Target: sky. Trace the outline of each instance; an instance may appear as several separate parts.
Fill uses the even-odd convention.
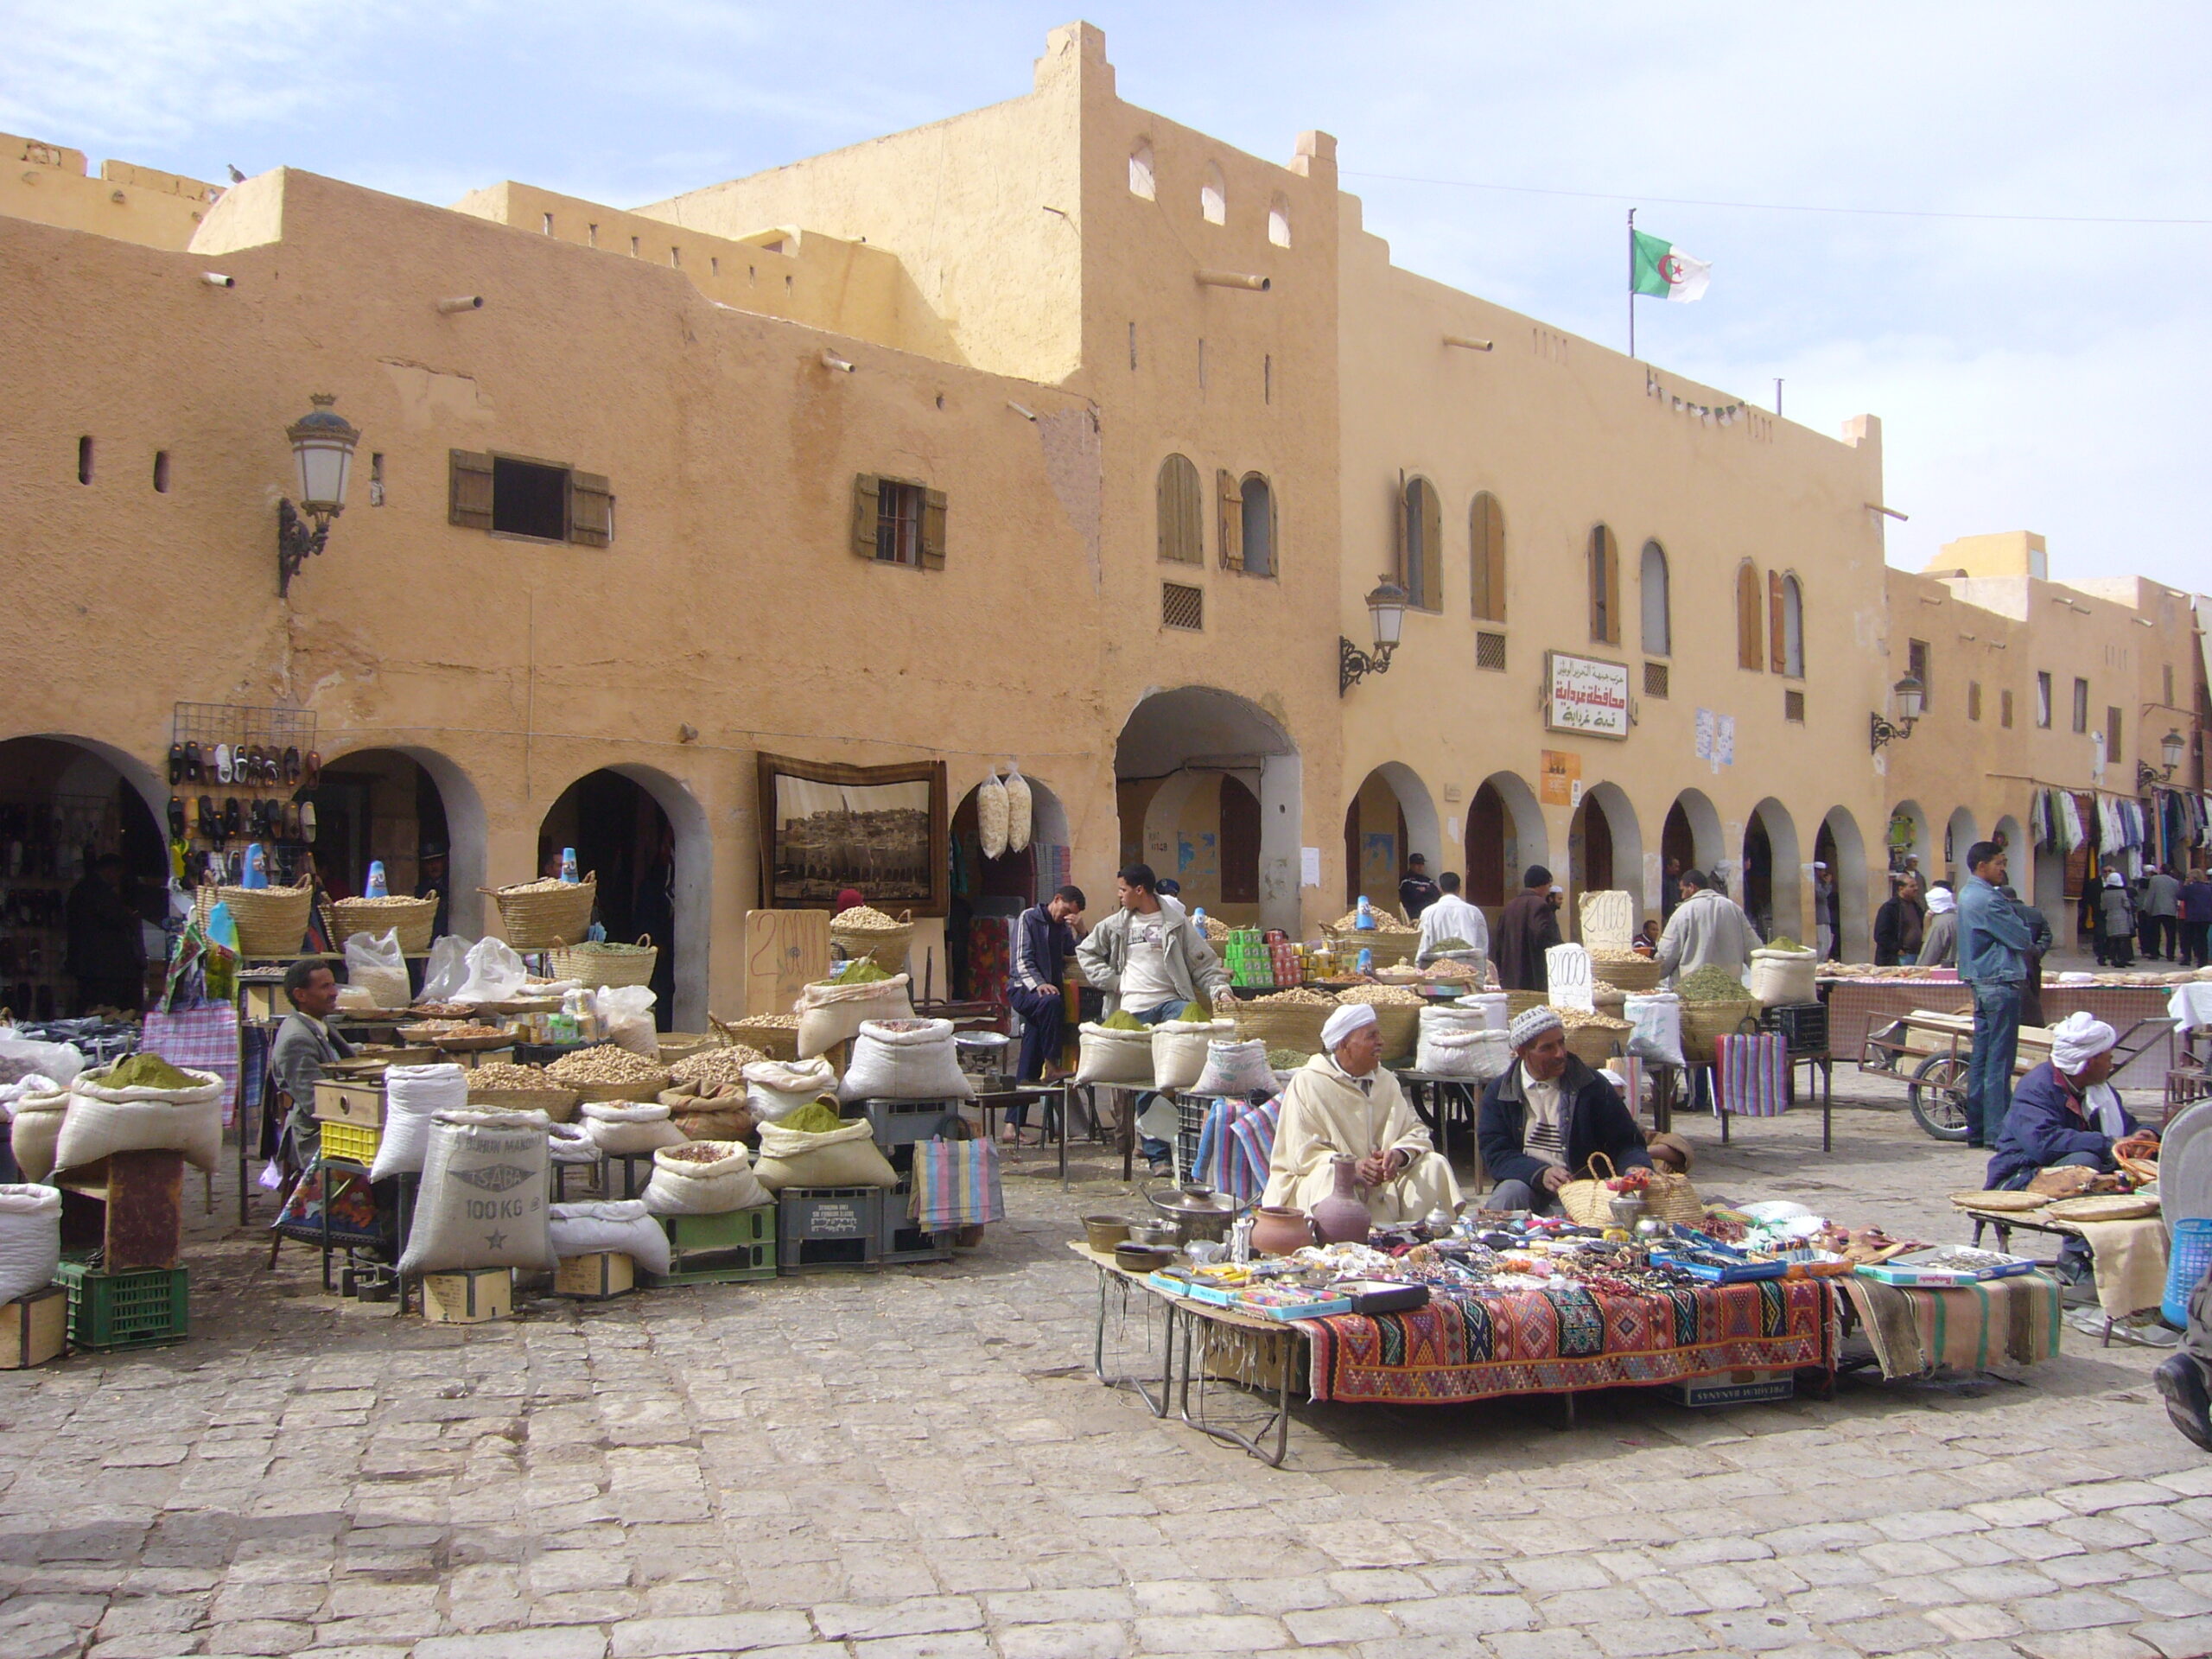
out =
[[[1105,29],[1122,97],[1263,157],[1287,162],[1301,129],[1335,133],[1344,181],[1400,264],[1624,349],[1624,214],[1714,266],[1709,296],[1694,305],[1638,302],[1638,353],[1666,369],[1770,408],[1781,377],[1784,416],[1828,435],[1861,411],[1883,418],[1891,561],[1918,569],[1955,536],[2020,528],[2044,533],[2057,579],[2139,573],[2191,590],[2212,588],[2193,463],[2211,333],[2201,273],[2212,250],[2212,100],[2202,89],[2212,9],[2192,4],[1706,4],[1273,3],[892,5],[463,0],[330,8],[264,0],[90,0],[37,9],[0,0],[11,50],[0,67],[0,129],[205,179],[288,164],[439,204],[505,177],[627,207],[1021,94],[1048,28],[1082,15]]]

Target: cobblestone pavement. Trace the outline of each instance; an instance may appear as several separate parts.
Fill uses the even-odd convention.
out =
[[[1845,1380],[1835,1398],[1694,1414],[1625,1390],[1586,1399],[1572,1429],[1551,1402],[1434,1410],[1301,1408],[1281,1471],[1162,1421],[1089,1376],[1093,1276],[1064,1249],[1073,1217],[1121,1195],[1096,1158],[1068,1195],[1034,1153],[1008,1179],[1013,1221],[954,1265],[651,1294],[600,1306],[545,1302],[501,1325],[438,1329],[319,1295],[306,1252],[267,1272],[265,1243],[202,1216],[192,1241],[194,1339],[181,1347],[0,1376],[0,1655],[317,1654],[329,1659],[626,1659],[732,1652],[927,1659],[1297,1651],[1372,1658],[1632,1659],[1678,1653],[2093,1659],[2212,1652],[2212,1464],[2170,1430],[2146,1376],[2158,1354],[2066,1333],[2063,1357],[2020,1374],[1909,1385]],[[1709,1121],[1692,1125],[1707,1192],[1796,1196],[1834,1212],[1948,1240],[1963,1235],[1942,1194],[1979,1181],[1976,1158],[1929,1141],[1848,1071],[1834,1158],[1820,1155],[1815,1114],[1743,1125],[1725,1153]]]

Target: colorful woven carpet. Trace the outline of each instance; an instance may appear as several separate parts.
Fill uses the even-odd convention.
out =
[[[1993,1360],[2003,1359],[2024,1365],[2058,1355],[2061,1309],[2059,1285],[2042,1274],[2032,1274],[1961,1287],[1929,1289],[1890,1286],[1853,1275],[1840,1281],[1866,1331],[1885,1377],[1924,1376],[1942,1365],[1965,1371],[1980,1370]]]

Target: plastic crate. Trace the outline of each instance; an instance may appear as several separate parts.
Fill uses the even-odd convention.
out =
[[[1783,1037],[1788,1053],[1794,1058],[1827,1054],[1828,1045],[1828,1022],[1827,1004],[1815,1003],[1778,1005],[1762,1011],[1759,1022],[1764,1029]]]
[[[878,1259],[887,1263],[896,1262],[950,1260],[952,1254],[952,1234],[924,1231],[908,1213],[912,1192],[911,1173],[898,1187],[883,1193]]]
[[[373,1165],[383,1133],[378,1126],[324,1120],[321,1122],[321,1155],[327,1160],[338,1160],[368,1166]]]
[[[785,1276],[821,1267],[872,1265],[879,1259],[885,1193],[878,1187],[786,1188],[779,1195],[777,1270]]]
[[[79,1260],[63,1259],[55,1277],[67,1293],[71,1346],[104,1351],[181,1342],[188,1336],[188,1272],[181,1267],[118,1274],[98,1272]]]
[[[2161,1313],[2165,1322],[2179,1330],[2188,1327],[2188,1303],[2194,1288],[2212,1267],[2212,1217],[2182,1217],[2173,1223],[2167,1281],[2162,1300]]]
[[[955,1133],[960,1119],[957,1102],[944,1100],[921,1102],[870,1100],[862,1103],[875,1141],[881,1147],[901,1147]]]
[[[658,1217],[671,1243],[671,1268],[667,1274],[642,1274],[642,1281],[651,1286],[707,1282],[741,1282],[776,1277],[779,1260],[778,1205],[772,1205],[712,1215],[672,1215]]]

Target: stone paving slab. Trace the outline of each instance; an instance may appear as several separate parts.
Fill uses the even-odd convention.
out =
[[[1276,1471],[1149,1413],[1090,1376],[1095,1281],[1062,1247],[1080,1213],[1135,1204],[1099,1150],[1084,1149],[1071,1193],[1036,1152],[1008,1161],[1009,1222],[952,1264],[640,1294],[601,1305],[540,1300],[511,1324],[443,1328],[319,1294],[312,1253],[288,1244],[272,1274],[264,1237],[225,1226],[234,1197],[192,1220],[193,1340],[0,1376],[0,1412],[16,1455],[0,1472],[0,1654],[24,1659],[309,1653],[333,1659],[678,1659],[695,1654],[887,1659],[1136,1659],[1148,1655],[1291,1653],[1362,1659],[1648,1659],[1713,1655],[2175,1659],[2212,1652],[2212,1464],[2170,1430],[2146,1376],[2158,1353],[2065,1334],[2063,1357],[2022,1371],[1894,1384],[1846,1376],[1834,1397],[1694,1414],[1631,1389],[1583,1397],[1573,1427],[1544,1400],[1436,1409],[1300,1407],[1288,1465]],[[1710,1119],[1688,1122],[1707,1194],[1796,1198],[1839,1217],[1943,1241],[1965,1236],[1944,1194],[1979,1182],[1980,1159],[1920,1135],[1888,1087],[1843,1070],[1834,1158],[1820,1154],[1816,1115],[1738,1124],[1725,1149]],[[1141,1357],[1148,1327],[1116,1317],[1116,1345]]]

